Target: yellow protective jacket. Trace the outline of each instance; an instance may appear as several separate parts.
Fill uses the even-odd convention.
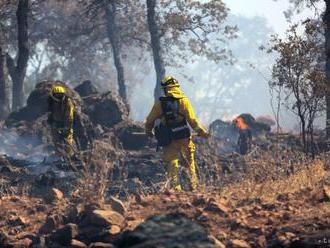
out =
[[[51,98],[49,100],[49,104],[50,118],[51,122],[55,122],[62,123],[62,124],[64,128],[71,127],[73,123],[74,119],[74,105],[72,101],[68,96],[64,101],[56,101]]]
[[[177,85],[176,87],[172,87],[168,89],[167,90],[167,96],[173,97],[179,100],[180,105],[180,109],[179,110],[180,114],[184,116],[192,129],[199,134],[206,134],[207,132],[205,128],[200,124],[196,117],[191,104],[189,100],[183,93]],[[154,123],[156,119],[160,119],[164,122],[164,119],[162,119],[162,109],[160,100],[157,100],[154,105],[151,111],[146,119],[145,125],[146,133],[150,133],[154,127]]]

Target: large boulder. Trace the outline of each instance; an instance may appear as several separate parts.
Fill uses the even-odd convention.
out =
[[[130,122],[132,121],[126,122],[122,122],[115,126],[113,131],[122,145],[124,149],[129,150],[140,150],[144,148],[148,143],[149,139],[145,133],[145,130],[142,124],[136,123]]]
[[[95,125],[99,124],[107,128],[110,128],[119,123],[128,119],[128,110],[126,105],[119,96],[109,91],[109,92],[102,94],[92,95],[84,98],[84,111],[89,117],[93,123]]]
[[[91,122],[86,114],[82,112],[82,100],[77,92],[74,91],[70,86],[63,82],[57,81],[45,81],[38,83],[27,99],[27,105],[16,112],[10,114],[5,123],[12,133],[18,134],[19,138],[17,143],[27,145],[34,147],[41,144],[50,144],[50,131],[47,123],[48,99],[50,90],[54,84],[63,86],[65,88],[68,95],[73,100],[75,107],[74,136],[77,144],[80,149],[86,149],[93,139],[95,135],[92,123]]]
[[[86,97],[92,95],[97,94],[99,93],[96,87],[92,83],[90,80],[86,80],[76,87],[73,89],[82,97]]]
[[[66,90],[67,94],[73,99],[76,107],[80,107],[82,102],[78,93],[75,92],[70,86],[63,82],[59,81],[42,81],[36,85],[35,89],[31,92],[27,100],[27,105],[16,112],[12,112],[8,117],[6,121],[7,126],[15,123],[19,121],[30,121],[28,122],[34,121],[41,116],[47,113],[48,108],[48,104],[47,100],[49,95],[50,90],[54,84],[63,86]]]
[[[147,247],[157,247],[172,248],[176,247],[215,248],[217,246],[210,242],[206,231],[203,227],[182,214],[174,213],[173,214],[154,216],[148,219],[133,230],[125,232],[121,235],[115,243],[116,246],[122,248]]]

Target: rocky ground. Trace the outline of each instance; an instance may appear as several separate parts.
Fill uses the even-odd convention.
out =
[[[143,125],[129,121],[126,106],[112,93],[100,94],[88,83],[79,86],[74,90],[65,85],[78,106],[75,126],[78,131],[76,141],[80,150],[75,160],[65,161],[54,155],[46,122],[46,109],[42,108],[52,82],[41,82],[30,95],[27,106],[23,110],[11,114],[5,122],[0,124],[0,207],[0,247],[58,247],[133,247],[137,248],[184,247],[330,247],[330,154],[320,152],[314,159],[304,155],[296,144],[298,139],[293,135],[274,138],[265,123],[256,122],[251,116],[245,115],[254,127],[254,143],[252,151],[243,157],[236,153],[233,140],[237,133],[229,123],[217,121],[211,126],[214,136],[208,141],[196,138],[199,188],[196,192],[170,192],[166,187],[165,173],[159,153],[155,152],[155,141],[147,138],[143,133]],[[185,168],[181,172],[183,188],[187,189]]]

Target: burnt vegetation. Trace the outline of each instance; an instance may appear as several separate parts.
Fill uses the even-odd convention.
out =
[[[198,190],[190,192],[187,168],[180,168],[182,192],[170,191],[160,152],[156,152],[156,140],[147,136],[142,122],[133,120],[132,112],[147,108],[142,99],[139,106],[133,106],[133,91],[138,89],[141,96],[148,94],[152,101],[161,95],[161,79],[172,69],[187,69],[197,61],[212,63],[217,67],[229,66],[237,77],[245,75],[234,66],[239,60],[230,49],[230,44],[241,38],[240,27],[228,22],[230,11],[223,0],[198,1],[192,0],[161,1],[153,0],[82,0],[73,1],[7,0],[0,3],[0,247],[211,247],[327,247],[330,242],[330,144],[330,91],[330,51],[330,1],[325,1],[324,11],[320,14],[314,6],[324,1],[290,1],[292,15],[308,7],[315,10],[315,18],[290,25],[284,36],[273,35],[259,50],[267,56],[274,56],[270,78],[263,82],[269,89],[274,117],[266,116],[255,117],[247,112],[234,117],[240,120],[240,125],[231,119],[221,119],[219,107],[222,94],[241,86],[223,76],[233,85],[222,90],[223,85],[200,81],[188,86],[198,88],[195,101],[197,109],[204,109],[200,119],[208,117],[210,138],[205,140],[195,135]],[[53,85],[62,86],[74,105],[74,110],[72,155],[65,150],[57,151],[48,122],[47,102]],[[285,111],[292,112],[299,122],[298,132],[290,132],[282,125]],[[144,90],[142,82],[150,72],[154,75],[149,90]],[[180,75],[186,80],[195,81],[188,75]],[[262,104],[255,97],[255,105]],[[262,22],[257,17],[252,23]],[[259,66],[250,64],[255,71]]]

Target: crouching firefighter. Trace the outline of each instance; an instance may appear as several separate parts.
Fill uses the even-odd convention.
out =
[[[56,152],[61,156],[69,156],[69,157],[73,155],[73,131],[74,109],[74,105],[71,99],[66,93],[65,87],[58,85],[54,85],[51,89],[48,100],[48,105],[49,111],[48,122],[51,127],[52,138],[55,146]]]
[[[209,137],[208,132],[204,129],[196,118],[190,102],[180,89],[180,86],[177,80],[170,76],[167,76],[162,80],[161,85],[164,91],[165,96],[156,101],[152,109],[145,122],[146,134],[151,137],[153,129],[159,146],[163,146],[163,159],[165,163],[165,167],[171,187],[179,191],[182,189],[179,180],[179,159],[188,168],[190,185],[192,190],[196,190],[197,186],[197,178],[194,158],[195,146],[192,140],[191,130],[190,127],[201,137]],[[157,126],[155,124],[156,120],[160,120]]]

